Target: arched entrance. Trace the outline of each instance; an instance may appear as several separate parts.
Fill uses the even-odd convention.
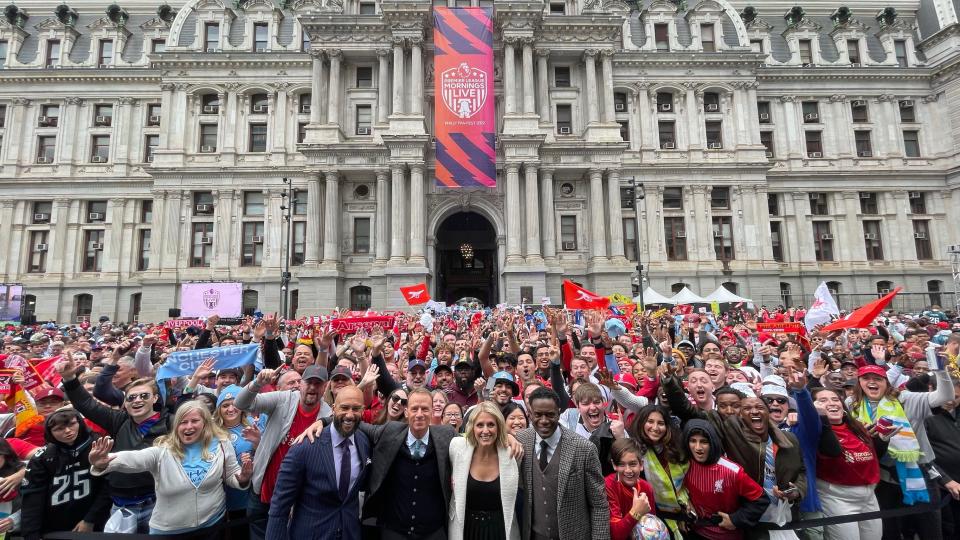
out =
[[[498,279],[496,234],[493,226],[483,215],[473,212],[459,212],[449,216],[438,226],[436,236],[436,299],[451,304],[465,298],[475,298],[485,305],[495,305],[498,299],[497,283]]]

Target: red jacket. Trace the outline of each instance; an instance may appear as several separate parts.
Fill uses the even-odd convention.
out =
[[[605,478],[606,493],[611,516],[610,518],[611,540],[629,540],[637,521],[629,513],[633,503],[633,490],[618,480],[617,473],[612,473]],[[650,484],[642,479],[638,479],[637,484],[638,489],[647,495],[651,508],[650,513],[655,513],[654,493]]]

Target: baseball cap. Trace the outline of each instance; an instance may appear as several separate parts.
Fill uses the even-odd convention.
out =
[[[302,375],[302,380],[317,379],[324,381],[328,381],[328,374],[326,368],[320,366],[312,365],[307,367],[304,371]]]
[[[217,376],[227,374],[234,374],[239,381],[242,377],[242,371],[238,368],[225,368],[227,369],[222,369],[217,372]]]
[[[473,365],[467,358],[463,357],[458,360],[454,363],[454,368],[456,368],[462,365],[469,367],[473,367]]]
[[[618,338],[626,333],[626,329],[624,324],[621,320],[617,319],[608,319],[604,325],[607,332],[610,338],[614,339]]]
[[[436,373],[442,370],[450,372],[452,372],[452,368],[449,365],[445,364],[438,364],[436,368],[434,368],[434,373]]]
[[[427,368],[426,364],[420,359],[414,358],[409,361],[407,369],[408,371],[412,370],[417,367],[423,368],[425,371]]]
[[[57,388],[45,388],[37,393],[34,400],[38,402],[44,399],[53,397],[57,398],[61,401],[65,401],[65,395],[61,389]]]
[[[518,396],[520,392],[519,387],[515,381],[513,376],[508,372],[504,371],[500,371],[493,374],[491,378],[494,382],[494,386],[498,383],[502,382],[506,382],[510,384],[512,391],[513,396]]]
[[[840,366],[842,367],[846,365],[851,365],[855,367],[857,367],[858,366],[856,362],[850,359],[845,359],[841,362]]]
[[[231,385],[223,389],[222,389],[217,399],[217,407],[220,407],[224,401],[235,399],[240,392],[241,391],[241,387],[237,385]]]
[[[748,383],[740,382],[736,382],[730,385],[733,388],[739,391],[747,397],[756,397],[755,392],[753,386]]]
[[[332,371],[330,375],[330,380],[334,380],[338,377],[344,377],[349,380],[353,380],[353,375],[350,369],[344,366],[339,366]]]
[[[768,375],[762,379],[762,383],[764,386],[769,385],[779,386],[782,387],[786,387],[785,380],[781,376],[775,375]]]
[[[786,387],[772,384],[764,384],[761,391],[761,395],[764,397],[769,396],[776,396],[789,397]]]
[[[873,365],[865,365],[867,366],[860,367],[857,374],[858,378],[870,374],[876,375],[881,377],[886,378],[886,372],[881,366]]]
[[[639,388],[636,379],[632,374],[623,372],[625,373],[620,373],[614,376],[614,380],[621,385],[628,386],[635,391]]]

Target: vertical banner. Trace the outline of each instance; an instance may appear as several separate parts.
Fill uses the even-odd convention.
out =
[[[434,7],[435,93],[436,183],[442,187],[496,187],[494,71],[492,8],[458,8]]]

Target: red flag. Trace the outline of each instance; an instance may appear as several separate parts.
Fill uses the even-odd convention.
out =
[[[828,332],[836,330],[851,328],[866,328],[872,324],[880,312],[892,301],[893,297],[902,290],[898,287],[888,294],[853,311],[849,315],[830,324],[823,328],[822,332]]]
[[[609,304],[609,299],[594,293],[583,288],[568,280],[564,280],[562,287],[563,294],[565,301],[567,307],[571,309],[605,309]]]
[[[425,283],[404,287],[400,287],[401,292],[409,305],[417,305],[425,303],[431,300],[427,287]]]

